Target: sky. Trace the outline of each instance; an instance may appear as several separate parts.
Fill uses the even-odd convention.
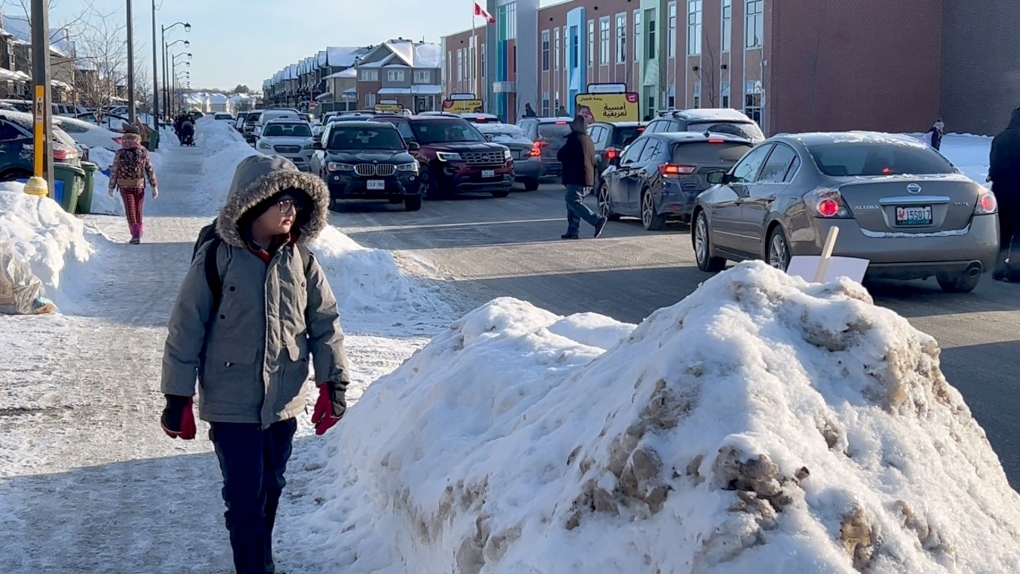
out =
[[[474,0],[157,0],[157,24],[167,26],[179,21],[189,22],[192,26],[190,33],[185,33],[181,25],[168,33],[168,41],[188,39],[193,56],[190,69],[191,87],[231,89],[238,84],[244,84],[255,90],[260,90],[263,81],[284,67],[312,55],[328,46],[351,46],[375,44],[397,36],[438,43],[442,36],[471,28]],[[151,0],[134,0],[133,11],[136,59],[151,69]],[[50,16],[51,27],[69,21],[80,11],[84,0],[50,0],[55,3]],[[101,13],[111,13],[124,17],[126,0],[90,0]]]

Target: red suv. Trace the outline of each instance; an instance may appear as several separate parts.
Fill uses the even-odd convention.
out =
[[[416,155],[422,167],[420,177],[426,198],[434,199],[458,192],[489,192],[495,197],[505,197],[509,195],[515,176],[512,157],[509,148],[500,144],[488,142],[484,136],[468,122],[458,117],[438,116],[420,116],[378,115],[372,120],[389,122],[395,125],[403,138],[409,142],[415,142],[420,146]]]

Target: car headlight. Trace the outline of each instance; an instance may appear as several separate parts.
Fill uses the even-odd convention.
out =
[[[350,164],[346,164],[337,162],[329,162],[327,165],[327,171],[354,171],[354,165]]]
[[[271,144],[267,142],[259,142],[258,145],[258,149],[265,150],[271,150],[272,148]]]
[[[313,144],[312,143],[308,143],[308,144],[303,145],[301,149],[304,150],[308,150],[313,148]]]
[[[504,150],[504,160],[507,161],[511,160],[513,158],[512,153],[508,150]]]
[[[419,164],[416,162],[410,162],[412,163],[400,164],[396,167],[397,171],[402,171],[417,172],[419,168]]]
[[[451,152],[436,152],[437,159],[441,161],[463,161],[459,153]]]

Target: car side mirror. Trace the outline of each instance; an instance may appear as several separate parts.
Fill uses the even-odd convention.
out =
[[[412,141],[407,144],[407,147],[408,151],[414,153],[419,151],[420,149],[420,145],[416,142]]]
[[[712,185],[716,185],[725,184],[729,182],[728,173],[724,171],[714,171],[707,174],[707,179],[708,183]]]
[[[492,134],[484,134],[484,138],[489,142],[493,142],[493,138]]]
[[[321,141],[314,141],[313,144],[313,149],[316,150],[322,150],[324,149]]]

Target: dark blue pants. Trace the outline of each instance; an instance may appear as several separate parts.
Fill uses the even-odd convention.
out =
[[[600,217],[584,203],[584,198],[590,189],[581,186],[573,185],[565,185],[565,198],[566,202],[568,226],[567,235],[578,235],[579,231],[580,222],[581,218],[594,227],[598,222]]]
[[[214,445],[224,481],[222,493],[226,507],[225,520],[230,539],[237,574],[263,574],[276,572],[272,552],[272,534],[280,497],[286,482],[284,478],[287,463],[292,451],[292,442],[297,426],[296,418],[274,423],[264,430],[260,424],[211,423],[210,438]]]

